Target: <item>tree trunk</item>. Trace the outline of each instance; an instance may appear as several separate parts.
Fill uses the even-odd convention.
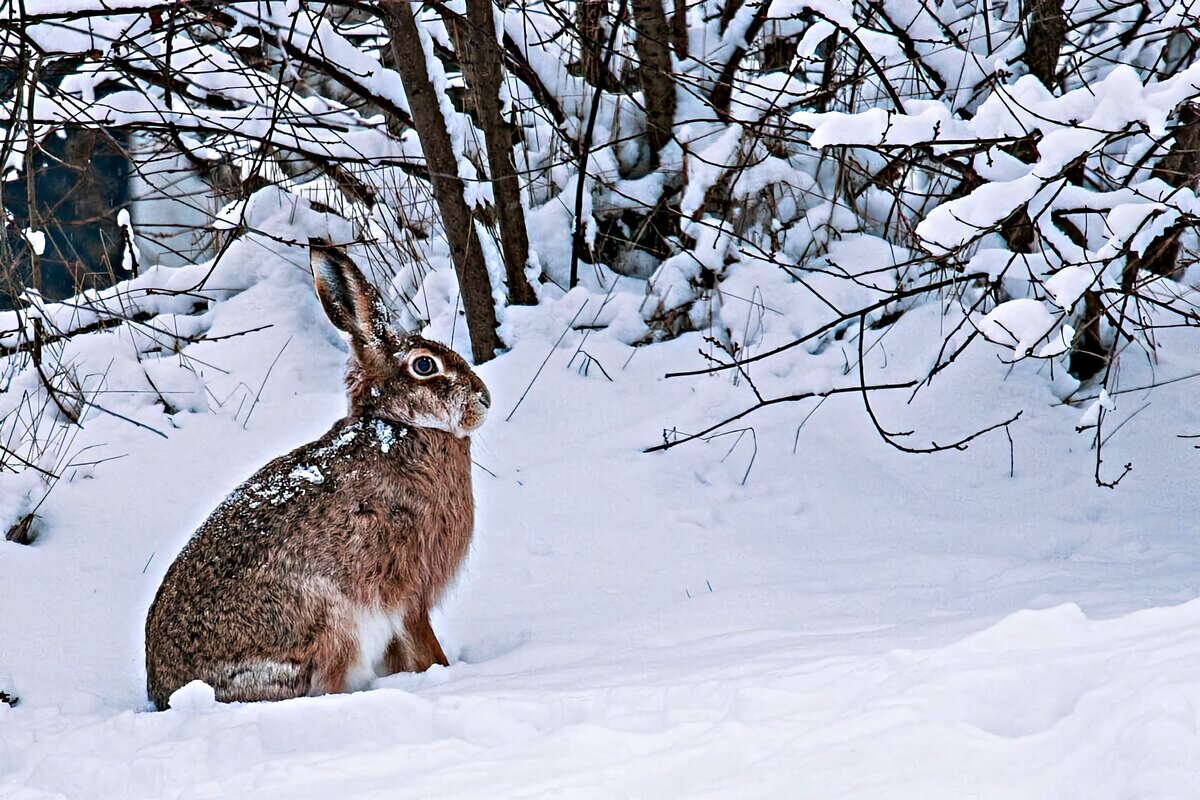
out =
[[[744,4],[744,0],[728,0],[721,7],[719,30],[723,35]]]
[[[1152,170],[1151,175],[1176,188],[1195,187],[1200,177],[1200,110],[1189,103],[1185,103],[1177,109],[1177,121],[1173,133],[1173,142],[1168,152]],[[1141,255],[1130,253],[1123,276],[1123,289],[1127,292],[1133,291],[1138,273],[1143,270],[1162,276],[1174,275],[1178,265],[1179,237],[1185,228],[1185,225],[1174,225],[1147,246]]]
[[[675,110],[675,89],[670,52],[670,35],[662,0],[632,0],[633,14],[637,33],[635,47],[639,60],[638,72],[644,96],[651,167],[657,167],[659,151],[671,141]]]
[[[1027,204],[1022,204],[1000,222],[1000,232],[1010,250],[1015,253],[1033,253],[1035,249],[1035,227],[1029,215]],[[1017,140],[1001,149],[1028,165],[1034,163],[1040,158],[1037,148],[1036,137],[1029,135]]]
[[[734,79],[752,44],[767,20],[772,0],[760,0],[755,13],[743,37],[744,46],[734,48],[717,79],[710,95],[709,102],[720,118],[726,122],[732,121],[730,109]],[[734,8],[730,18],[730,22],[737,9],[731,1],[725,9]],[[740,8],[740,1],[736,6]]]
[[[1100,323],[1104,315],[1104,308],[1096,292],[1089,290],[1083,293],[1083,306],[1079,313],[1078,326],[1072,342],[1068,364],[1068,372],[1078,380],[1084,381],[1094,376],[1104,369],[1110,356],[1110,349],[1103,344]]]
[[[536,296],[525,275],[529,249],[528,238],[512,146],[512,130],[504,118],[499,97],[503,70],[500,50],[497,40],[491,0],[467,0],[467,7],[470,53],[464,53],[462,58],[475,104],[478,121],[484,135],[505,264],[509,302],[518,305],[536,305]]]
[[[382,0],[380,10],[389,33],[393,62],[402,80],[415,127],[425,155],[435,200],[440,212],[458,279],[471,341],[473,358],[477,364],[490,360],[502,345],[496,330],[497,322],[486,265],[471,211],[466,204],[463,187],[445,118],[429,75],[415,15],[409,0]]]
[[[601,90],[607,86],[607,71],[603,52],[604,38],[601,23],[608,10],[607,0],[578,0],[576,7],[576,25],[578,30],[582,76],[586,83]]]
[[[1027,20],[1025,39],[1026,49],[1025,58],[1030,74],[1036,77],[1048,88],[1053,88],[1057,83],[1057,64],[1066,33],[1066,23],[1063,11],[1063,0],[1026,0],[1023,17]]]
[[[1186,102],[1177,109],[1177,122],[1173,132],[1173,145],[1152,171],[1151,175],[1174,187],[1194,187],[1200,178],[1200,110]],[[1169,228],[1147,246],[1140,255],[1129,251],[1122,275],[1122,292],[1136,294],[1138,276],[1143,271],[1162,276],[1171,276],[1178,268],[1179,238],[1186,225],[1178,224]],[[1084,294],[1085,306],[1083,320],[1072,346],[1069,371],[1081,381],[1097,373],[1106,364],[1110,354],[1104,347],[1099,334],[1099,322],[1104,311],[1094,291]]]
[[[689,57],[689,39],[687,15],[687,5],[686,0],[672,0],[673,12],[670,23],[673,44],[677,59],[682,60]]]

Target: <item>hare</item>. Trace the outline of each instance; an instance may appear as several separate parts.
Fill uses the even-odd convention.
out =
[[[161,711],[174,691],[196,678],[211,685],[219,701],[273,700],[362,689],[375,677],[401,671],[419,671],[448,662],[430,624],[429,612],[467,554],[474,520],[469,434],[483,423],[490,403],[489,391],[461,357],[443,345],[393,331],[380,296],[343,252],[313,240],[311,262],[317,293],[331,322],[350,336],[351,354],[347,378],[349,414],[321,438],[267,464],[232,493],[206,520],[170,567],[148,612],[145,635],[148,695]]]

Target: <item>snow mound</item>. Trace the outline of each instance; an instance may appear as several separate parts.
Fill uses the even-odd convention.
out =
[[[478,528],[467,568],[432,619],[451,666],[379,680],[371,691],[270,704],[216,705],[204,685],[185,686],[165,713],[148,712],[141,633],[147,607],[171,561],[211,510],[263,463],[321,435],[344,414],[345,346],[313,296],[302,247],[247,238],[216,288],[227,291],[192,323],[209,334],[145,370],[140,340],[124,325],[79,337],[67,352],[83,375],[107,372],[110,392],[97,402],[163,435],[98,412],[87,415],[71,447],[102,463],[71,467],[39,510],[42,534],[30,548],[0,541],[0,690],[22,698],[14,709],[0,703],[0,798],[543,796],[1092,797],[1198,797],[1199,702],[1195,535],[1179,512],[1179,477],[1195,467],[1193,444],[1145,413],[1142,387],[1156,383],[1155,411],[1200,430],[1192,383],[1174,378],[1200,373],[1200,357],[1161,330],[1167,361],[1128,365],[1119,402],[1095,397],[1122,433],[1105,444],[1105,460],[1137,463],[1117,493],[1094,488],[1095,455],[1075,431],[1082,410],[1058,404],[1035,358],[997,370],[994,350],[970,347],[921,392],[878,392],[871,401],[879,425],[931,440],[1025,412],[1011,428],[926,460],[903,455],[882,442],[855,392],[769,405],[691,444],[649,455],[643,451],[745,411],[760,399],[852,385],[858,357],[868,383],[903,383],[929,370],[927,343],[946,329],[940,303],[887,308],[891,321],[834,327],[739,374],[664,379],[665,373],[709,367],[715,344],[698,333],[646,347],[628,346],[629,326],[598,330],[592,320],[626,321],[628,294],[600,281],[507,313],[502,330],[513,349],[479,369],[494,399],[491,419],[473,437]],[[786,281],[771,264],[741,267],[719,316],[751,354],[782,347],[821,328],[829,306],[875,301],[904,277],[893,268],[907,256],[859,236],[828,249],[828,280]],[[1045,346],[1056,334],[1054,307],[1033,299],[992,312],[993,338],[1016,351]],[[331,443],[327,458],[357,435],[389,450],[405,429],[363,425]],[[31,490],[26,476],[3,477],[0,510],[18,506]],[[286,476],[289,490],[324,479],[315,460]],[[154,282],[193,281],[205,266],[155,274]],[[137,389],[150,380],[176,402],[165,406]],[[859,269],[866,275],[842,295],[829,290]],[[182,326],[197,315],[161,300]],[[1063,303],[1082,280],[1063,277]],[[454,332],[445,316],[431,330]]]
[[[2,712],[7,768],[0,785],[6,797],[390,797],[627,796],[794,796],[887,797],[1191,796],[1200,791],[1200,777],[1190,768],[1200,757],[1194,710],[1200,702],[1200,680],[1193,667],[1200,655],[1200,601],[1180,607],[1150,610],[1104,622],[1091,621],[1075,606],[1012,614],[993,627],[943,648],[814,659],[805,641],[785,634],[727,635],[636,653],[624,649],[559,656],[514,653],[486,664],[459,666],[448,675],[396,676],[375,691],[270,704],[214,706],[202,683],[180,689],[167,712],[45,717],[35,740],[12,733],[18,712]]]

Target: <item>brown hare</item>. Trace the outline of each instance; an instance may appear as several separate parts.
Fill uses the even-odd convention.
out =
[[[443,345],[393,331],[380,296],[343,252],[314,240],[310,255],[317,293],[332,323],[350,336],[351,356],[347,377],[349,413],[323,437],[267,464],[237,489],[207,519],[170,567],[146,618],[147,693],[159,709],[166,708],[170,694],[196,678],[210,685],[219,701],[271,700],[361,689],[378,676],[448,663],[430,625],[429,612],[467,554],[474,518],[468,435],[483,423],[490,401],[488,390],[463,359]]]

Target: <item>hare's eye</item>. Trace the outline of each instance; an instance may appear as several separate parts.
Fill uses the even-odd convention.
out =
[[[429,356],[423,355],[417,357],[411,362],[410,369],[417,377],[430,377],[438,372],[438,365],[435,359]]]

